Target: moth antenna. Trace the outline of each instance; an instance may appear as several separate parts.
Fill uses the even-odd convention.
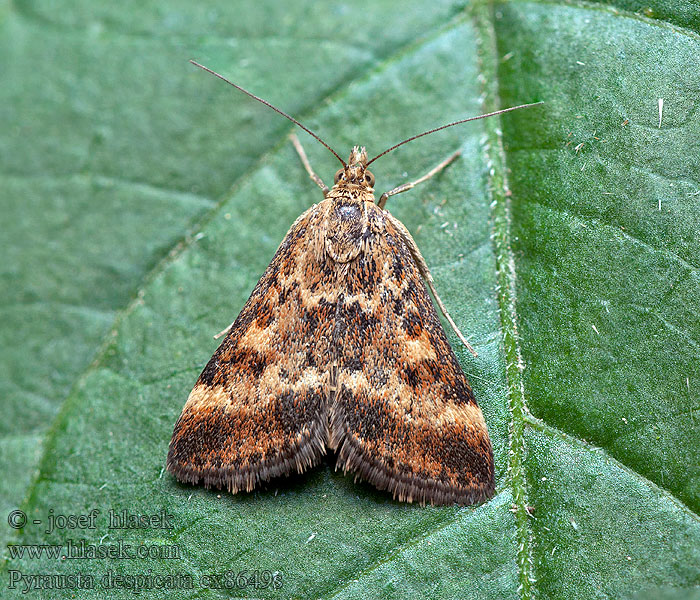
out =
[[[234,83],[222,75],[193,60],[189,60],[190,63],[211,74],[217,77],[252,98],[260,102],[286,118],[311,135],[324,146],[346,167],[348,166],[343,159],[325,142],[316,134],[292,117],[265,100],[253,94],[242,87]]]
[[[489,117],[524,108],[535,106],[543,103],[543,101],[532,103],[524,104],[473,117],[467,118],[450,123],[424,132],[413,136],[398,143],[384,151],[370,160],[367,164],[367,166],[379,158],[394,150],[402,145],[421,137],[444,129],[470,121],[481,119]]]

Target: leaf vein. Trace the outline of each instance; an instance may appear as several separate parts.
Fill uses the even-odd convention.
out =
[[[525,453],[524,418],[527,412],[522,374],[524,366],[520,351],[516,304],[516,276],[514,258],[511,246],[511,212],[508,188],[505,150],[502,141],[502,130],[500,119],[493,118],[483,122],[487,133],[484,150],[487,157],[490,176],[488,185],[492,198],[493,244],[496,260],[499,305],[507,386],[506,393],[510,415],[508,476],[513,495],[517,547],[516,551],[519,582],[518,592],[521,600],[528,600],[533,597],[534,569],[532,552],[533,542],[527,507],[527,482],[524,464]],[[500,108],[497,67],[498,63],[494,8],[481,3],[474,6],[475,26],[481,37],[480,43],[483,54],[480,63],[485,88],[484,112],[491,112]]]
[[[700,515],[697,514],[681,500],[675,496],[672,492],[667,489],[662,487],[638,472],[621,462],[609,453],[603,448],[576,437],[532,415],[528,415],[525,419],[529,426],[547,435],[558,438],[573,446],[584,448],[597,453],[603,454],[608,461],[635,478],[651,489],[666,497],[670,501],[679,509],[699,523],[700,523]]]

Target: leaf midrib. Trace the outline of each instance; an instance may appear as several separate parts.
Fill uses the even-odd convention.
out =
[[[522,376],[523,363],[518,340],[517,318],[515,304],[515,270],[511,242],[510,224],[511,220],[505,153],[502,142],[501,118],[486,119],[484,124],[487,134],[486,157],[489,165],[488,188],[491,194],[493,227],[492,234],[497,272],[497,290],[506,378],[506,396],[510,415],[508,455],[508,484],[512,489],[517,546],[516,551],[520,599],[526,600],[532,597],[532,585],[534,581],[532,550],[532,536],[527,509],[527,483],[524,465],[525,442],[524,437],[524,417],[527,413]],[[474,9],[475,27],[480,36],[482,55],[480,63],[485,89],[484,112],[490,112],[500,109],[500,100],[498,86],[498,54],[492,7],[479,2]]]

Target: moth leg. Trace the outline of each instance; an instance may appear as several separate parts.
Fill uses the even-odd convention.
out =
[[[403,184],[389,191],[382,194],[378,202],[378,206],[383,209],[388,198],[392,196],[409,190],[432,177],[441,171],[460,156],[461,152],[462,151],[458,150],[431,170],[426,174],[418,179],[408,183]]]
[[[398,229],[403,240],[410,252],[421,276],[426,283],[432,294],[441,312],[447,320],[458,337],[468,350],[476,357],[478,354],[469,343],[454,322],[436,291],[431,273],[414,240],[404,225],[390,213],[385,213]],[[447,160],[454,160],[454,155]],[[443,162],[440,166],[444,168],[445,164]]]
[[[476,357],[479,355],[477,353],[466,339],[457,326],[449,314],[446,308],[442,302],[436,291],[432,277],[426,266],[426,273],[423,277],[435,299],[441,312],[447,320],[458,337],[469,351]]]
[[[229,332],[232,328],[235,322],[234,320],[227,328],[226,328],[218,333],[214,336],[213,337],[214,339],[218,339],[223,336],[229,333]]]
[[[322,180],[313,170],[302,146],[295,133],[291,133],[290,138],[303,164],[303,165],[309,176],[322,190],[325,199],[328,195],[329,189]]]

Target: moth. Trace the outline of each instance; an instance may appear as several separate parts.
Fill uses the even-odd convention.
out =
[[[291,138],[310,177],[322,188],[324,199],[306,210],[292,225],[237,318],[222,334],[224,339],[200,375],[174,427],[166,467],[179,481],[236,491],[250,491],[274,477],[303,472],[317,464],[329,450],[337,452],[337,467],[351,472],[401,501],[438,505],[480,503],[494,494],[494,460],[486,423],[433,306],[428,290],[463,343],[476,354],[449,316],[437,294],[428,267],[406,227],[384,208],[387,199],[438,173],[460,154],[454,154],[420,179],[385,192],[376,201],[370,163],[404,143],[446,127],[520,107],[458,121],[407,139],[369,160],[365,148],[353,147],[347,162],[311,131],[282,111],[198,63],[190,61],[293,121],[331,151],[341,163],[330,190],[312,169],[297,138]]]

